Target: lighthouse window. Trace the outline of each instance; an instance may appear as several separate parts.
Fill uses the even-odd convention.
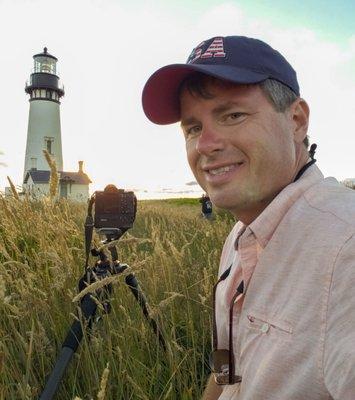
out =
[[[37,158],[31,158],[31,169],[35,169],[33,170],[37,169]]]
[[[36,57],[34,64],[34,72],[37,73],[46,73],[55,74],[56,72],[56,61],[48,57],[39,56],[41,57]]]
[[[49,154],[53,154],[52,152],[53,148],[53,144],[54,138],[50,137],[46,137],[45,139],[45,143],[46,149],[47,150]]]
[[[43,72],[50,73],[51,71],[50,65],[48,64],[42,64],[41,72]]]

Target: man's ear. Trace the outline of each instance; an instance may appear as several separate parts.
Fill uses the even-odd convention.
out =
[[[298,98],[290,107],[290,116],[294,123],[294,139],[296,143],[302,143],[307,134],[309,121],[309,116],[310,112],[309,107],[306,101],[302,98]]]

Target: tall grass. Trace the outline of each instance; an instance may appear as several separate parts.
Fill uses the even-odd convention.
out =
[[[165,399],[194,400],[200,397],[208,374],[207,359],[210,350],[211,322],[210,297],[218,266],[218,261],[223,241],[234,221],[223,213],[212,222],[199,218],[199,205],[151,201],[139,203],[135,225],[119,242],[118,249],[121,261],[130,265],[147,297],[154,317],[158,320],[168,346],[166,353],[161,349],[132,294],[124,283],[124,277],[120,275],[115,279],[110,314],[102,318],[84,338],[65,375],[56,398],[66,400],[75,398],[108,400],[129,399]],[[0,400],[36,399],[44,385],[46,377],[51,371],[63,340],[76,312],[77,303],[72,301],[77,294],[77,281],[83,273],[84,255],[83,225],[86,211],[85,206],[63,201],[53,203],[49,201],[34,202],[0,198]]]

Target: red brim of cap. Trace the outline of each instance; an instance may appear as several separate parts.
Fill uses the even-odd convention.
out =
[[[148,80],[144,87],[142,95],[142,101],[143,109],[148,119],[154,123],[161,125],[171,124],[180,121],[180,87],[183,81],[190,75],[197,72],[201,72],[205,74],[236,83],[244,84],[260,82],[268,78],[268,75],[226,65],[182,64],[174,64],[163,67],[155,72]]]

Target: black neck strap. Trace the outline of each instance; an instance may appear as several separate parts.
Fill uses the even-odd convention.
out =
[[[310,161],[303,166],[297,174],[293,182],[296,182],[304,173],[308,168],[316,162],[316,159],[314,159],[315,151],[317,147],[317,145],[316,144],[312,144],[309,151],[309,156],[311,157],[311,161]]]

